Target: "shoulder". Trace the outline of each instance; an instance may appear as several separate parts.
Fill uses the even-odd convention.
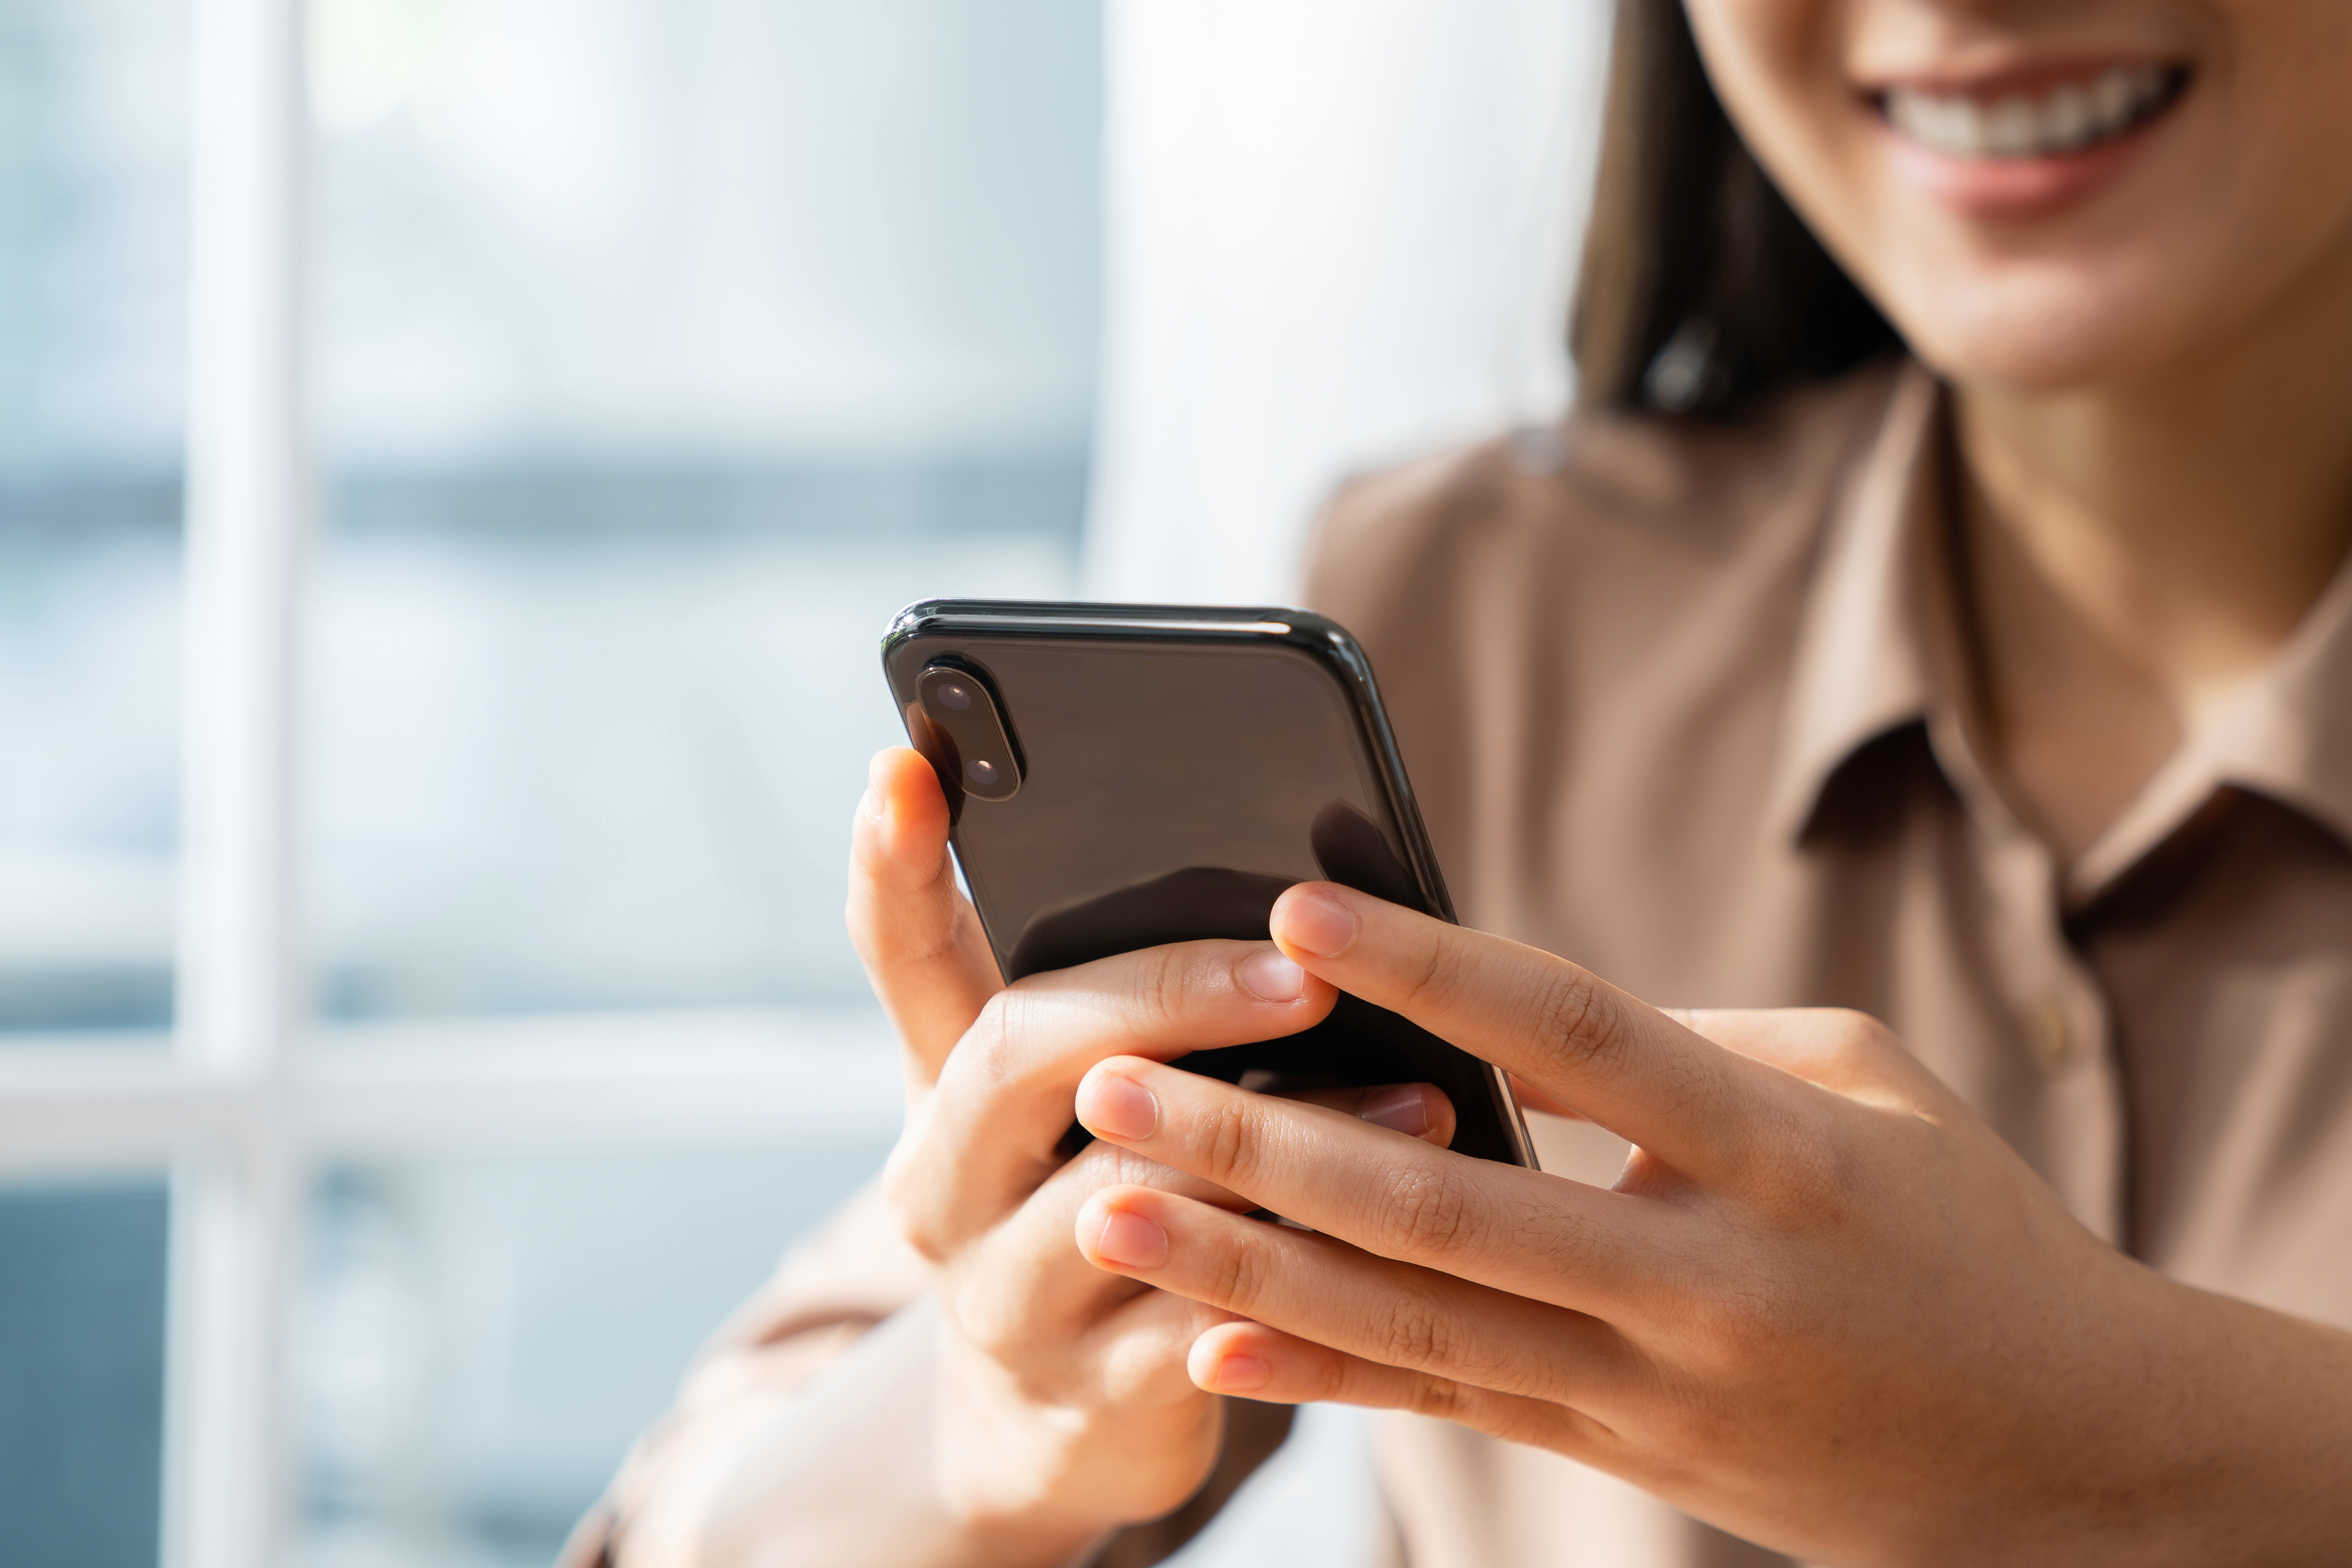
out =
[[[1496,595],[1526,590],[1537,572],[1551,595],[1604,589],[1613,598],[1677,592],[1802,550],[1879,429],[1900,368],[1879,363],[1832,383],[1790,390],[1735,422],[1706,423],[1653,416],[1586,413],[1347,482],[1335,495],[1319,523],[1307,571],[1307,603],[1368,637],[1399,613],[1425,633],[1449,610],[1475,615]],[[1573,582],[1545,570],[1573,568]]]
[[[1756,775],[1771,740],[1827,526],[1882,430],[1900,373],[1890,365],[1787,394],[1733,424],[1588,414],[1349,484],[1328,507],[1309,576],[1307,604],[1349,629],[1369,655],[1427,824],[1466,918],[1555,949],[1593,934],[1554,907],[1591,867],[1547,859],[1546,836],[1570,808],[1604,836],[1638,818],[1664,780]]]

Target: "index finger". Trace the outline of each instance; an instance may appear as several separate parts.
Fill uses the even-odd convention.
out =
[[[1572,963],[1537,949],[1436,920],[1335,884],[1311,882],[1288,889],[1271,912],[1273,939],[1296,963],[1341,990],[1400,1014],[1470,1053],[1513,1072],[1569,1108],[1695,1178],[1738,1166],[1758,1097],[1774,1092],[1765,1070],[1709,1041]]]
[[[1690,1244],[1687,1226],[1643,1198],[1583,1185],[1561,1177],[1454,1152],[1347,1115],[1257,1094],[1139,1058],[1114,1058],[1091,1068],[1075,1097],[1080,1122],[1099,1138],[1217,1186],[1370,1254],[1604,1319],[1653,1288]],[[1217,1301],[1252,1317],[1249,1307]]]

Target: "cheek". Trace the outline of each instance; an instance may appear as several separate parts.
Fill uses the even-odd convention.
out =
[[[1838,128],[1824,121],[1823,107],[1833,107],[1845,98],[1839,16],[1830,0],[1689,0],[1685,12],[1711,80],[1752,145],[1790,139],[1816,140]]]
[[[1824,0],[1691,0],[1686,10],[1710,79],[1744,140],[1826,245],[1843,258],[1867,255],[1870,236],[1880,230],[1882,194],[1874,177],[1873,156],[1878,129],[1875,114],[1849,83],[1843,58],[1852,7]]]

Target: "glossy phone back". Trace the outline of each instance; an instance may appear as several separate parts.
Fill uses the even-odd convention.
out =
[[[1212,938],[1265,940],[1274,900],[1298,880],[1332,879],[1448,921],[1454,917],[1361,651],[1339,626],[1301,610],[933,600],[902,611],[884,641],[885,669],[913,744],[933,763],[951,802],[955,854],[1007,980],[1154,944]],[[1455,1150],[1532,1166],[1523,1122],[1498,1071],[1393,1014],[1345,995],[1325,1024],[1286,1039],[1192,1054],[1176,1065],[1248,1087],[1312,1088],[1427,1080],[1444,1089],[1456,1106]]]

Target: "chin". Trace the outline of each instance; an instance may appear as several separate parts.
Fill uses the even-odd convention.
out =
[[[1927,277],[1879,296],[1918,357],[1948,380],[2021,392],[2054,393],[2117,382],[2154,371],[2178,352],[2178,316],[2133,268],[2043,265],[1999,268],[1993,274]]]

